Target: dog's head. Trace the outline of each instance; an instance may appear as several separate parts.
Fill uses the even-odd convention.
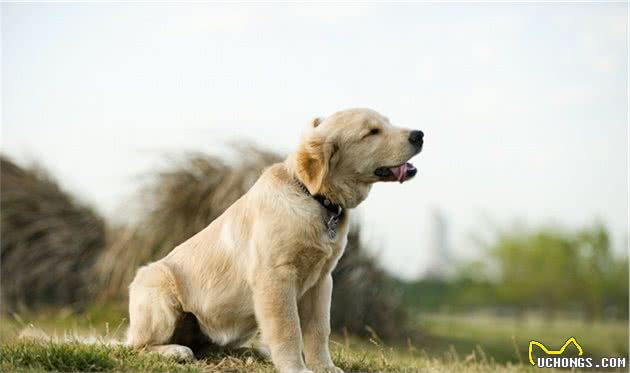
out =
[[[313,120],[294,157],[297,177],[304,183],[312,194],[322,194],[337,203],[350,208],[354,207],[366,198],[372,184],[379,181],[395,181],[404,182],[415,176],[417,169],[407,161],[422,150],[423,142],[423,131],[406,129],[393,126],[387,118],[372,110],[366,109],[350,109],[338,112],[326,118],[317,118]]]

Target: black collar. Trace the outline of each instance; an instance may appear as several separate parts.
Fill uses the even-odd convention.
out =
[[[299,188],[306,194],[310,196],[318,202],[327,212],[325,221],[330,239],[334,239],[336,235],[336,227],[338,222],[341,218],[343,216],[344,210],[342,206],[334,203],[324,196],[319,194],[312,195],[307,187],[298,179],[294,178],[295,181]]]
[[[311,194],[307,187],[298,179],[294,178],[296,183],[303,192],[313,198],[323,207],[330,213],[334,215],[340,216],[343,212],[343,207],[337,204],[333,204],[331,200],[320,194],[314,194],[316,195]]]

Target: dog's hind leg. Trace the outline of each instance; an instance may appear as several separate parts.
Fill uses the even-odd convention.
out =
[[[164,356],[182,361],[194,359],[193,351],[188,347],[170,343],[178,321],[183,314],[176,280],[171,271],[164,263],[156,262],[140,268],[130,286],[129,307],[130,327],[129,325],[127,344],[133,347],[140,348],[144,347],[151,351],[157,352]]]

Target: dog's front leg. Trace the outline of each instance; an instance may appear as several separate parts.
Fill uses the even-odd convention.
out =
[[[299,313],[304,336],[306,364],[310,368],[318,372],[344,373],[342,370],[334,365],[330,356],[329,348],[330,322],[330,310],[332,291],[332,278],[329,273],[321,279],[310,289],[304,294],[299,303]]]
[[[267,345],[271,353],[272,360],[277,369],[282,373],[313,373],[306,369],[302,355],[303,345],[297,306],[297,297],[295,271],[288,267],[277,267],[272,271],[267,271],[260,273],[256,276],[256,284],[253,290],[255,313],[261,332],[262,342]]]

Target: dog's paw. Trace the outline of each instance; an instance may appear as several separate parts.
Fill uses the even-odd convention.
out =
[[[195,360],[195,358],[192,350],[188,347],[180,345],[171,344],[171,345],[152,346],[151,351],[156,352],[163,356],[167,358],[173,359],[180,362],[186,362]]]
[[[259,347],[254,347],[254,350],[256,354],[260,357],[265,360],[270,361],[272,360],[270,351],[267,347],[263,346],[257,346]]]
[[[176,361],[183,362],[193,361],[195,358],[193,352],[189,347],[183,346],[173,346],[161,353],[168,358],[176,359]]]

